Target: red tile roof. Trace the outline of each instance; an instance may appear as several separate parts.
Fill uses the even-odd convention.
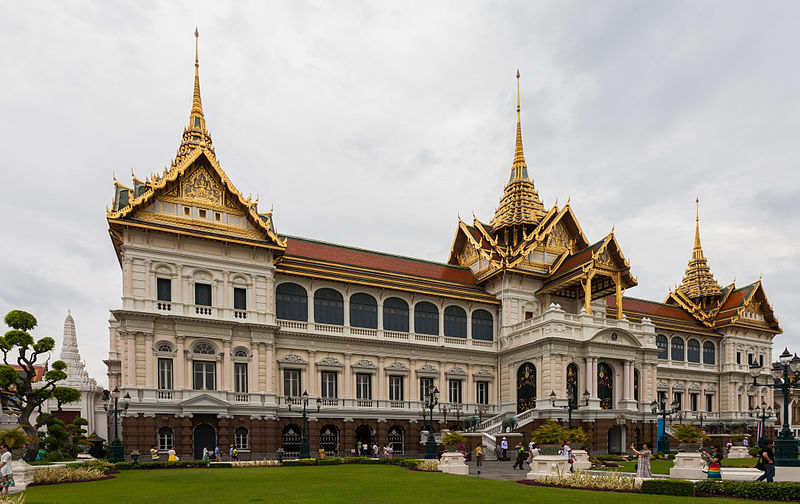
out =
[[[634,298],[623,297],[623,312],[628,319],[637,323],[644,317],[650,318],[653,324],[659,329],[666,330],[682,331],[699,334],[720,336],[718,332],[704,325],[698,321],[690,314],[680,307],[675,305],[669,305],[662,303]],[[608,296],[606,300],[608,315],[616,315],[616,300],[614,296]]]

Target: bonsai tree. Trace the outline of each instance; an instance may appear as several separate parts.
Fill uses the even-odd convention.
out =
[[[36,365],[40,357],[52,351],[55,345],[54,338],[43,337],[35,341],[29,332],[37,326],[37,320],[32,314],[19,310],[12,310],[5,317],[5,324],[11,328],[0,339],[0,351],[3,355],[3,362],[0,366],[0,392],[8,405],[19,412],[17,422],[29,438],[32,446],[26,455],[32,460],[39,448],[39,438],[36,431],[45,424],[40,422],[32,423],[30,417],[36,410],[41,418],[43,404],[49,399],[55,399],[59,412],[63,404],[79,401],[81,396],[80,391],[72,388],[58,386],[57,383],[67,377],[66,371],[67,366],[62,360],[55,361],[39,382],[35,382],[36,376]],[[12,367],[12,363],[19,368]]]
[[[91,446],[92,442],[96,437],[93,433],[87,437],[86,435],[87,431],[82,427],[88,425],[88,421],[80,416],[74,419],[73,423],[66,425],[65,429],[69,436],[68,439],[68,450],[73,459],[87,447]]]
[[[686,424],[673,425],[673,436],[680,444],[700,444],[710,439],[702,429],[693,422]]]

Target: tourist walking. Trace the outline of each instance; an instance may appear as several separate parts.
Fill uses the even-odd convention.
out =
[[[476,447],[475,450],[477,473],[480,474],[480,471],[483,465],[484,449],[484,445],[481,444]]]
[[[574,472],[573,464],[574,460],[572,456],[572,451],[570,441],[565,441],[565,442],[561,450],[560,455],[561,455],[567,458],[570,466],[570,472]]]
[[[177,458],[175,450],[173,445],[168,451],[168,461],[171,462],[177,461]]]
[[[715,445],[711,445],[711,453],[704,451],[702,456],[708,463],[707,479],[721,480],[721,461],[723,457],[720,448]]]
[[[5,443],[0,446],[0,473],[0,485],[1,489],[0,494],[7,496],[9,495],[9,487],[15,486],[12,467],[12,455],[9,448]]]
[[[636,478],[652,478],[651,469],[651,465],[650,458],[652,453],[647,443],[642,443],[642,451],[637,450],[633,444],[631,444],[630,448],[638,457],[636,469]]]
[[[764,471],[764,473],[755,480],[758,481],[764,481],[772,483],[775,475],[774,454],[774,441],[767,439],[769,440],[765,440],[764,445],[761,451],[756,467]]]
[[[376,442],[373,441],[372,449],[373,457],[374,458],[379,458],[379,448]]]
[[[158,450],[156,446],[157,445],[152,445],[150,449],[151,461],[155,462],[159,461],[160,457]]]
[[[222,460],[222,453],[218,445],[216,445],[214,450],[215,460],[217,462],[221,462]]]
[[[515,447],[516,454],[516,458],[512,469],[516,469],[519,465],[519,469],[524,470],[525,452],[523,446],[520,441]]]
[[[202,456],[202,461],[208,462],[209,460],[209,452],[208,445],[206,445],[203,447]]]
[[[540,455],[541,455],[541,451],[537,445],[533,442],[531,442],[530,445],[529,455],[528,462],[530,464],[532,464],[534,458]]]
[[[502,460],[508,460],[507,457],[508,443],[506,437],[503,437],[500,445],[502,452]]]

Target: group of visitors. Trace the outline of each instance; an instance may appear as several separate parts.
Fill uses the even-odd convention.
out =
[[[381,448],[374,440],[370,446],[370,443],[357,441],[356,446],[356,452],[362,454],[360,456],[376,458],[392,458],[394,452],[393,443],[385,443]]]

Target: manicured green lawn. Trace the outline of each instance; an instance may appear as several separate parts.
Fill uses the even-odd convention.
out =
[[[673,461],[669,460],[652,459],[651,462],[651,472],[654,474],[668,474],[673,465]],[[742,458],[740,459],[722,459],[722,467],[754,467],[757,458]],[[630,472],[635,472],[635,461],[618,462],[614,461],[621,467],[595,468],[599,470],[617,471]]]
[[[111,503],[115,504],[168,503],[218,504],[234,502],[251,503],[447,503],[530,502],[598,504],[612,502],[616,504],[661,503],[679,502],[689,504],[695,499],[688,498],[547,488],[521,485],[513,482],[414,471],[392,466],[348,465],[344,466],[219,469],[181,469],[122,471],[112,480],[34,487],[26,492],[28,504],[57,504]],[[703,504],[732,504],[736,500],[708,498],[702,500]]]

